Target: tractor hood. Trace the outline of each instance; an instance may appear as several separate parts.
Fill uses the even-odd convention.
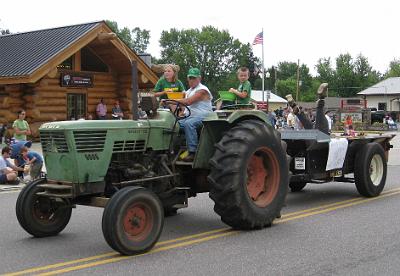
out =
[[[58,121],[41,124],[40,131],[51,130],[82,130],[105,129],[118,129],[141,128],[159,127],[166,128],[172,128],[174,123],[174,117],[169,111],[159,110],[156,116],[149,120],[145,119],[141,119],[137,121],[131,120],[88,120],[66,121]]]

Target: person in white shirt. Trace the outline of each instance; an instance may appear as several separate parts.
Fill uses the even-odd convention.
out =
[[[326,112],[325,113],[325,117],[328,122],[328,126],[329,132],[331,132],[332,126],[332,120],[330,116],[329,117],[330,112],[328,111]]]

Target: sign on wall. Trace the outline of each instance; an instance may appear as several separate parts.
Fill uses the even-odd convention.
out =
[[[343,122],[346,120],[347,116],[350,116],[352,119],[353,123],[356,122],[362,122],[362,113],[360,112],[341,112],[340,115],[340,121]]]
[[[93,87],[93,77],[92,75],[77,73],[61,73],[61,86],[64,87]]]

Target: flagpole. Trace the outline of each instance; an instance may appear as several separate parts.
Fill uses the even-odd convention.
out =
[[[263,27],[262,30],[262,100],[264,105],[265,100],[264,93],[265,95],[264,90],[265,92],[264,87],[264,78],[265,74],[264,57],[264,44],[263,31]],[[267,100],[267,112],[268,110],[268,98]]]

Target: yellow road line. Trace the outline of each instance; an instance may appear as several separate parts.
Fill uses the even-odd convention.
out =
[[[296,215],[309,212],[312,211],[330,207],[344,204],[356,201],[362,201],[366,199],[365,197],[356,197],[358,198],[354,198],[346,200],[328,204],[322,205],[315,207],[298,211],[292,212],[287,214],[283,214],[281,219],[282,219]],[[383,192],[382,192],[380,196],[390,193],[398,191],[400,191],[400,188],[396,188],[391,190],[390,190]]]
[[[131,256],[122,256],[116,252],[112,252],[75,260],[44,266],[29,269],[7,274],[4,275],[20,275],[47,270],[51,269],[90,261],[108,257],[112,257],[107,259],[72,267],[44,273],[43,275],[53,275],[48,273],[64,273],[64,269],[72,269],[71,271],[109,263],[130,258],[146,255],[184,246],[203,242],[220,237],[225,236],[240,232],[232,230],[229,228],[221,228],[192,235],[190,235],[166,241],[158,242],[153,250],[139,255]],[[380,196],[371,198],[357,198],[320,206],[286,214],[280,219],[274,221],[275,224],[278,224],[293,220],[329,212],[342,208],[348,207],[375,200],[393,195],[400,194],[400,188],[396,188],[382,193]],[[184,242],[177,243],[169,246],[165,246],[163,245],[174,243],[180,241],[196,238],[215,233],[219,233],[219,234]]]
[[[123,256],[102,260],[77,266],[67,268],[49,272],[42,273],[37,275],[45,276],[53,275],[70,272],[83,269],[88,268],[95,266],[107,264],[123,260],[135,258],[141,256],[147,255],[172,249],[191,245],[208,241],[214,239],[232,235],[240,231],[235,231],[231,230],[231,231],[224,233],[214,235],[190,241],[188,241],[172,245],[156,248],[155,249],[145,253],[133,256]]]
[[[65,262],[48,265],[29,269],[13,273],[5,274],[11,276],[23,275],[30,273],[37,272],[70,265],[78,263],[81,263],[94,260],[112,256],[120,256],[120,254],[115,252],[107,253],[89,257],[85,258],[78,259]],[[207,235],[225,231],[232,229],[226,226],[226,228],[222,228],[205,232],[200,233],[186,236],[178,238],[165,241],[158,242],[155,247],[173,243],[176,242],[196,238]]]
[[[170,240],[158,242],[155,246],[159,246],[172,243],[183,240],[186,240],[203,236],[210,234],[226,231],[231,230],[231,228],[227,227],[226,228],[222,228],[210,231],[200,233],[192,235],[182,237]]]
[[[339,209],[349,207],[368,202],[384,198],[390,196],[400,194],[400,190],[395,192],[388,193],[384,194],[379,195],[381,196],[370,198],[366,198],[362,200],[341,205],[329,208],[324,209],[317,211],[303,214],[285,219],[279,219],[275,221],[276,224],[281,223],[282,223],[293,220],[307,217],[324,213],[326,213]]]

